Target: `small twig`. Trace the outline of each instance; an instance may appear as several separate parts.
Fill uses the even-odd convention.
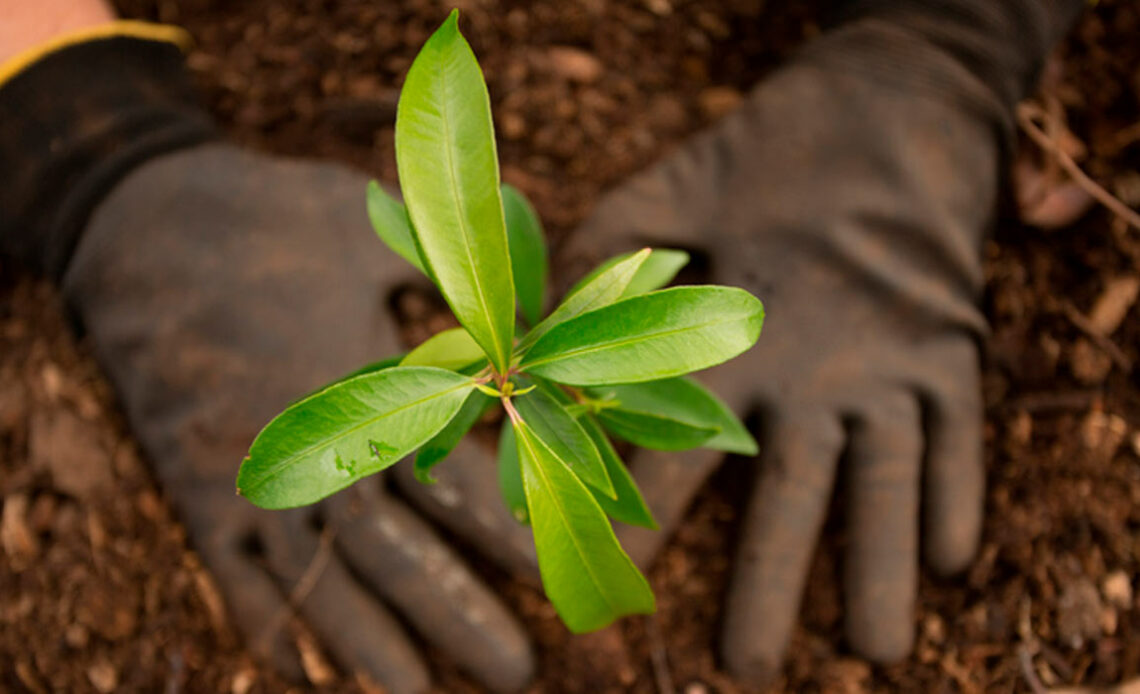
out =
[[[275,637],[295,610],[301,605],[315,587],[328,564],[331,557],[332,542],[336,533],[334,525],[330,524],[325,526],[320,536],[318,545],[308,565],[290,592],[287,601],[268,622],[256,642],[267,653]]]
[[[1069,300],[1063,300],[1058,304],[1061,311],[1071,323],[1088,337],[1111,358],[1116,365],[1127,373],[1131,373],[1133,366],[1131,360],[1112,340],[1100,333],[1078,309]]]
[[[1036,123],[1034,119],[1040,119],[1048,125],[1052,120],[1048,114],[1035,105],[1022,103],[1017,110],[1017,117],[1020,127],[1035,143],[1054,157],[1078,186],[1115,214],[1124,219],[1133,227],[1140,231],[1140,215],[1122,202],[1089,177],[1072,158],[1059,147]]]
[[[323,529],[319,539],[318,546],[309,564],[289,594],[289,603],[295,607],[299,607],[309,595],[326,568],[331,555],[332,542],[336,534],[335,527],[331,524],[327,524]]]
[[[666,649],[657,620],[656,616],[651,615],[646,618],[646,628],[650,643],[650,656],[657,688],[659,694],[677,694],[669,670]]]
[[[1047,114],[1044,131],[1050,142],[1055,150],[1061,151],[1061,137],[1064,130],[1064,111],[1059,99],[1049,94],[1045,99],[1045,108],[1043,112]],[[1056,181],[1059,173],[1059,159],[1055,157],[1049,157],[1046,163],[1045,178],[1050,181]]]
[[[1026,682],[1033,694],[1049,694],[1047,690],[1035,671],[1031,654],[1028,647],[1023,643],[1019,648],[1019,660],[1023,676]]]

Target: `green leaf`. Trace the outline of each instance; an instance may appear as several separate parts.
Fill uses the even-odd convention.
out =
[[[689,261],[690,257],[686,251],[668,249],[655,249],[642,265],[623,293],[623,298],[645,293],[665,287]]]
[[[574,385],[599,385],[659,380],[709,367],[730,359],[751,347],[759,336],[764,314],[760,301],[742,289],[711,286],[671,288],[629,298],[582,315],[556,326],[538,340],[522,360],[519,369],[558,382]]]
[[[475,385],[471,378],[449,371],[427,367],[396,367],[359,376],[332,386],[288,407],[259,433],[240,469],[237,481],[238,493],[262,508],[274,509],[308,505],[391,465],[435,435],[454,417]]]
[[[458,371],[484,358],[482,349],[464,328],[458,327],[439,332],[426,340],[406,355],[399,365],[403,366],[432,366]]]
[[[618,543],[610,522],[585,485],[567,469],[551,450],[523,420],[514,423],[525,491],[544,589],[562,620],[573,633],[582,633],[602,628],[623,615],[653,613],[655,601],[648,583]]]
[[[615,500],[593,491],[595,499],[606,513],[611,517],[626,524],[657,530],[658,526],[628,470],[599,424],[592,416],[587,415],[579,419],[580,424],[598,448],[617,495]]]
[[[607,305],[619,299],[638,269],[650,254],[650,249],[643,249],[636,253],[607,269],[566,297],[562,303],[545,319],[523,338],[518,348],[519,353],[524,352],[540,338],[556,326],[585,313]]]
[[[545,389],[538,389],[512,400],[517,411],[563,464],[586,483],[612,497],[615,492],[597,447],[575,419]]]
[[[458,30],[455,10],[427,41],[409,70],[398,104],[396,124],[396,155],[402,192],[427,268],[432,272],[444,297],[459,320],[501,373],[509,367],[515,323],[515,300],[489,99],[483,76],[470,47]]]
[[[374,179],[367,185],[367,212],[373,228],[379,237],[388,247],[426,275],[426,271],[415,244],[414,236],[404,205],[387,193]]]
[[[622,294],[621,298],[632,296],[665,287],[688,262],[690,257],[686,251],[670,249],[652,249],[651,255],[641,266]],[[615,256],[605,261],[577,282],[570,290],[567,295],[573,294],[586,284],[616,264],[634,256],[632,252]]]
[[[506,504],[513,517],[521,524],[529,525],[529,513],[527,507],[520,466],[518,451],[513,428],[509,420],[505,419],[502,426],[498,447],[497,467],[499,488]]]
[[[538,388],[550,395],[572,415],[595,444],[601,456],[616,493],[616,499],[612,499],[591,488],[591,493],[610,517],[625,523],[657,530],[658,526],[628,470],[596,419],[586,414],[588,407],[574,402],[570,396],[554,383],[540,378],[532,378]]]
[[[443,429],[421,446],[414,459],[414,473],[418,481],[425,484],[432,484],[436,481],[431,474],[431,469],[446,458],[459,442],[478,421],[491,405],[495,404],[495,400],[477,391],[469,394],[459,411]]]
[[[668,451],[680,451],[698,447],[720,432],[719,427],[703,427],[690,424],[671,418],[652,413],[623,411],[615,408],[604,410],[598,413],[598,418],[605,428],[616,436],[631,443],[646,448]]]
[[[603,425],[616,435],[639,446],[664,450],[682,450],[699,446],[745,455],[756,455],[759,449],[755,440],[726,404],[697,382],[687,378],[674,378],[644,383],[594,388],[587,391],[592,397],[614,400],[618,405],[603,409],[598,416]],[[693,439],[703,437],[695,442],[686,439],[686,432],[693,432]]]
[[[523,315],[532,327],[541,320],[545,302],[548,271],[548,254],[541,223],[536,212],[523,194],[512,186],[505,184],[501,186],[512,271],[519,305]]]

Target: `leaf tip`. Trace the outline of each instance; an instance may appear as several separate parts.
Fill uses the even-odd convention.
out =
[[[749,434],[747,441],[741,448],[739,452],[741,455],[756,456],[759,454],[759,446],[755,439]]]

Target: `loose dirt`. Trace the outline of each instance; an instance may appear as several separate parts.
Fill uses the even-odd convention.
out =
[[[985,367],[989,491],[983,549],[966,575],[942,581],[923,574],[914,655],[892,668],[873,667],[851,656],[843,643],[837,571],[844,541],[841,523],[831,524],[817,554],[801,621],[777,692],[1028,692],[1025,665],[1046,685],[1109,685],[1140,673],[1140,604],[1134,590],[1140,562],[1140,366],[1140,323],[1134,286],[1140,273],[1140,235],[1096,207],[1073,224],[1051,232],[1029,228],[1007,214],[987,247],[987,311],[993,326]],[[281,692],[288,687],[241,650],[208,573],[203,570],[126,431],[112,393],[68,323],[52,288],[3,266],[0,282],[0,691]],[[585,0],[573,3],[457,2],[490,84],[506,179],[531,195],[556,242],[564,239],[606,190],[731,109],[749,88],[820,27],[816,3],[765,3],[760,0]],[[392,130],[399,78],[444,11],[434,2],[120,0],[124,15],[182,24],[198,41],[188,60],[209,106],[234,139],[275,152],[338,159],[394,181]],[[537,593],[507,576],[493,575],[495,585],[522,615],[538,646],[540,670],[532,692],[662,692],[661,670],[685,694],[749,691],[718,668],[716,643],[741,494],[750,472],[739,465],[723,469],[707,486],[649,576],[660,600],[660,613],[583,637],[569,637]],[[1058,104],[1072,132],[1072,152],[1093,178],[1133,207],[1140,203],[1140,4],[1102,0],[1064,43],[1041,102]],[[479,691],[439,654],[433,654],[441,692]],[[320,691],[357,691],[361,685],[348,676],[321,685]]]

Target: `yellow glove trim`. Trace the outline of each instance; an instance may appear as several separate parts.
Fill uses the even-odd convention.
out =
[[[64,33],[19,53],[0,64],[0,87],[33,64],[53,53],[81,43],[123,37],[172,43],[184,51],[188,49],[192,43],[190,35],[179,27],[134,20],[118,20]]]

